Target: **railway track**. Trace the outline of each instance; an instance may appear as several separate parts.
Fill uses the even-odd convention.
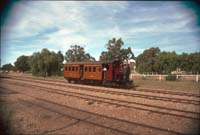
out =
[[[130,127],[137,126],[142,127],[142,129],[149,129],[153,130],[155,134],[161,134],[166,133],[164,134],[185,135],[189,135],[187,134],[171,130],[153,126],[141,123],[138,123],[127,120],[122,119],[105,115],[100,114],[84,110],[61,104],[60,104],[56,102],[33,96],[31,95],[20,91],[7,88],[1,87],[2,89],[7,90],[14,92],[20,93],[21,94],[32,98],[36,100],[37,100],[37,102],[33,102],[22,99],[19,100],[44,109],[52,112],[57,113],[66,117],[67,117],[78,120],[79,121],[103,128],[108,129],[121,134],[131,135],[135,135],[134,131],[135,132],[137,132],[138,129],[131,130],[123,129],[121,125],[126,125]],[[86,117],[82,118],[79,114],[79,116],[73,114],[78,114],[76,113],[80,113],[88,115],[88,117],[84,118]],[[113,126],[117,124],[115,123],[121,123],[117,126]],[[64,108],[66,110],[62,111],[60,111]],[[102,120],[104,120],[104,122],[99,122]],[[75,112],[73,113],[68,113],[70,112]],[[61,109],[57,109],[60,108],[62,108]]]
[[[168,94],[175,95],[186,96],[191,97],[195,97],[199,98],[200,96],[200,94],[194,93],[182,92],[174,91],[166,90],[154,89],[142,87],[140,88],[136,91],[150,92],[155,93]]]
[[[129,108],[131,108],[148,111],[159,114],[163,114],[173,116],[190,119],[199,120],[200,118],[200,113],[198,112],[189,111],[177,109],[172,108],[164,107],[153,105],[139,103],[131,101],[127,101],[110,98],[109,98],[98,96],[87,94],[76,92],[69,91],[65,90],[55,89],[57,88],[52,88],[41,86],[26,83],[12,82],[5,82],[12,85],[17,85],[19,86],[33,88],[33,89],[41,91],[41,90],[52,93],[62,95],[67,96],[84,99],[85,100],[90,100],[94,101],[108,104],[118,106]]]
[[[21,80],[25,81],[29,80],[33,82],[41,83],[41,81],[45,82],[45,84],[47,84],[57,86],[68,87],[77,89],[81,89],[85,91],[91,91],[96,92],[109,94],[120,95],[132,97],[143,98],[153,100],[157,100],[173,102],[178,103],[191,104],[196,105],[200,105],[200,98],[197,99],[199,100],[187,99],[177,98],[161,96],[156,96],[152,95],[142,94],[133,93],[117,91],[102,89],[87,87],[78,86],[74,85],[70,85],[62,83],[56,84],[56,83],[52,81],[42,80],[44,79],[38,80],[37,80],[29,78],[15,78],[9,77],[12,79]],[[187,96],[189,95],[185,95],[183,96]],[[191,98],[191,95],[190,96]]]
[[[154,89],[142,87],[135,89],[132,90],[142,92],[157,93],[164,94],[175,95],[186,96],[191,97],[195,97],[199,98],[200,96],[200,94],[196,93],[184,92],[175,91],[167,90]],[[62,80],[61,82],[61,80],[51,79],[45,79],[33,77],[28,77],[22,76],[24,77],[11,75],[6,75],[5,77],[25,78],[30,79],[45,81],[49,81],[47,82],[51,81],[59,83],[63,83],[67,85],[67,82]],[[86,85],[82,85],[85,87],[86,87]],[[72,85],[70,84],[68,83],[68,85]],[[123,89],[126,90],[128,89]]]

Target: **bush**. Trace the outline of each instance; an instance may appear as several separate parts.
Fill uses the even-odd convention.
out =
[[[176,75],[169,75],[165,77],[166,80],[171,81],[175,81],[176,79]]]

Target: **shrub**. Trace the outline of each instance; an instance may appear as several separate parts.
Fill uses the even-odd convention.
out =
[[[166,80],[171,81],[175,81],[176,79],[176,75],[169,75],[165,77]]]

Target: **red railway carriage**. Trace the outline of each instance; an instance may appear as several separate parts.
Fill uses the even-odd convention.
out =
[[[79,71],[80,73],[80,68],[78,64],[70,64],[68,65],[69,64],[65,65],[64,73],[64,77],[65,76],[68,78],[75,79],[80,78],[80,74]]]
[[[104,62],[97,61],[93,62],[74,62],[66,63],[64,66],[64,78],[68,80],[70,83],[71,81],[78,82],[88,82],[105,84],[112,83],[119,84],[128,83],[126,82],[130,83],[129,77],[130,71],[129,73],[127,72],[128,68],[127,69],[128,65],[124,66],[123,62],[119,61],[106,61]]]
[[[84,73],[83,71],[83,76],[82,80],[97,80],[101,81],[102,79],[102,65],[100,64],[95,64],[88,63],[84,64],[84,70],[83,68]]]

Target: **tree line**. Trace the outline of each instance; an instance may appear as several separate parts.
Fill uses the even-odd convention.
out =
[[[119,39],[113,38],[106,43],[107,51],[102,51],[99,60],[102,61],[111,61],[116,60],[127,61],[131,59],[136,59],[136,71],[140,73],[152,73],[165,74],[169,74],[173,71],[178,70],[184,71],[195,74],[200,72],[200,52],[193,53],[187,54],[189,53],[183,53],[179,55],[175,52],[171,52],[161,51],[158,47],[154,47],[144,50],[145,51],[136,58],[130,47],[124,49],[124,42],[120,37]],[[84,47],[77,45],[71,45],[69,49],[65,52],[65,56],[59,50],[58,52],[50,51],[47,49],[43,49],[39,52],[34,52],[31,56],[27,56],[23,55],[17,58],[16,63],[15,61],[14,66],[11,63],[3,65],[2,70],[16,70],[21,72],[30,71],[33,75],[40,76],[62,75],[63,61],[69,62],[86,61],[95,61],[95,58],[85,51]]]
[[[137,61],[136,66],[136,70],[140,73],[152,73],[165,74],[169,74],[173,71],[184,71],[188,73],[195,74],[200,73],[200,52],[190,53],[191,54],[185,53],[178,55],[175,51],[171,52],[162,51],[162,53],[158,47],[152,47],[152,48],[144,50],[144,52],[137,57],[136,60]]]
[[[38,76],[62,75],[63,61],[69,62],[88,61],[95,61],[95,58],[93,57],[88,53],[86,53],[84,47],[83,47],[79,45],[71,45],[69,49],[66,52],[64,56],[59,50],[57,53],[53,51],[49,51],[47,48],[43,49],[39,52],[34,52],[31,56],[27,56],[23,55],[18,57],[16,61],[14,62],[14,66],[11,64],[6,64],[0,69],[9,71],[11,70],[23,72],[28,71],[30,71],[33,75]],[[107,51],[102,52],[100,58],[99,56],[100,61],[111,61],[116,59],[123,60],[127,60],[134,57],[133,52],[132,52],[130,47],[126,49],[127,48],[123,48],[124,43],[121,38],[118,39],[114,38],[110,40],[109,40],[107,44],[106,43]]]

